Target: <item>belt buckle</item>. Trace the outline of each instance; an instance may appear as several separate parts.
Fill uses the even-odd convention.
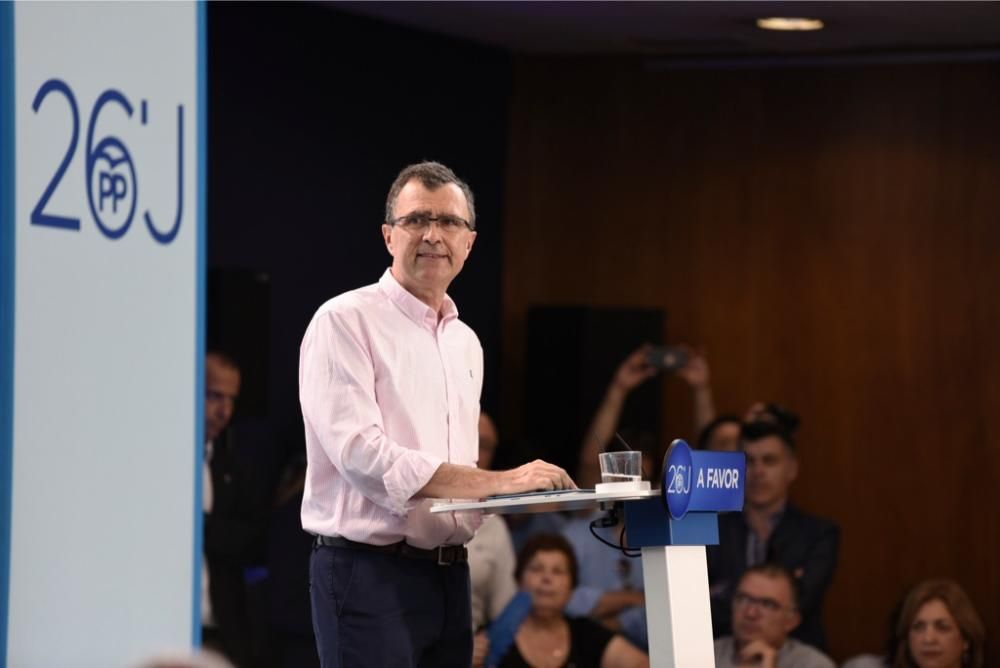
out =
[[[441,545],[436,548],[437,554],[437,565],[443,565],[441,566],[451,565],[452,561],[445,561],[445,550],[448,546]]]

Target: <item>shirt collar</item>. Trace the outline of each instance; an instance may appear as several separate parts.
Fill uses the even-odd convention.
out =
[[[776,527],[781,521],[786,511],[787,505],[787,501],[784,505],[783,503],[780,508],[774,513],[770,517],[772,527]]]
[[[438,314],[430,307],[400,285],[393,275],[389,267],[379,280],[379,288],[406,316],[419,325],[424,325],[434,330],[438,324]],[[442,323],[458,318],[458,310],[453,300],[445,293],[440,314]]]
[[[779,508],[773,513],[769,517],[771,524],[776,526],[781,520],[787,511],[788,505],[787,500],[785,503],[781,504]],[[744,516],[747,512],[744,510]]]

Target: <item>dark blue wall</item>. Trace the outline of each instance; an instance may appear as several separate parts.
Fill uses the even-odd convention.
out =
[[[424,159],[442,160],[470,183],[476,195],[480,235],[472,256],[450,291],[464,320],[480,335],[486,355],[484,407],[491,410],[496,401],[500,334],[501,208],[512,65],[506,52],[354,17],[318,4],[208,4],[209,42],[208,260],[210,269],[249,269],[269,274],[269,330],[261,343],[269,359],[257,369],[249,360],[245,381],[252,396],[255,384],[264,385],[262,418],[275,440],[287,451],[302,448],[302,428],[297,396],[298,342],[314,310],[332,295],[376,281],[390,262],[379,232],[385,196],[391,181],[404,165]],[[225,346],[241,348],[239,339],[256,335],[224,323],[208,335]],[[218,300],[210,298],[209,309],[219,309]]]

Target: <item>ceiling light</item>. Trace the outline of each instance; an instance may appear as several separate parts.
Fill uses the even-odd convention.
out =
[[[822,21],[818,19],[797,17],[769,17],[757,19],[756,24],[758,28],[769,30],[792,31],[811,31],[823,29],[824,25]]]

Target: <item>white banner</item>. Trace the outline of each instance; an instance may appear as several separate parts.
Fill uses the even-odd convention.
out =
[[[43,3],[19,2],[13,6],[13,106],[15,175],[13,218],[13,425],[10,452],[9,531],[9,592],[6,604],[6,658],[8,666],[126,666],[163,648],[188,648],[197,636],[200,544],[200,457],[203,319],[202,150],[204,54],[204,7],[188,2]]]

